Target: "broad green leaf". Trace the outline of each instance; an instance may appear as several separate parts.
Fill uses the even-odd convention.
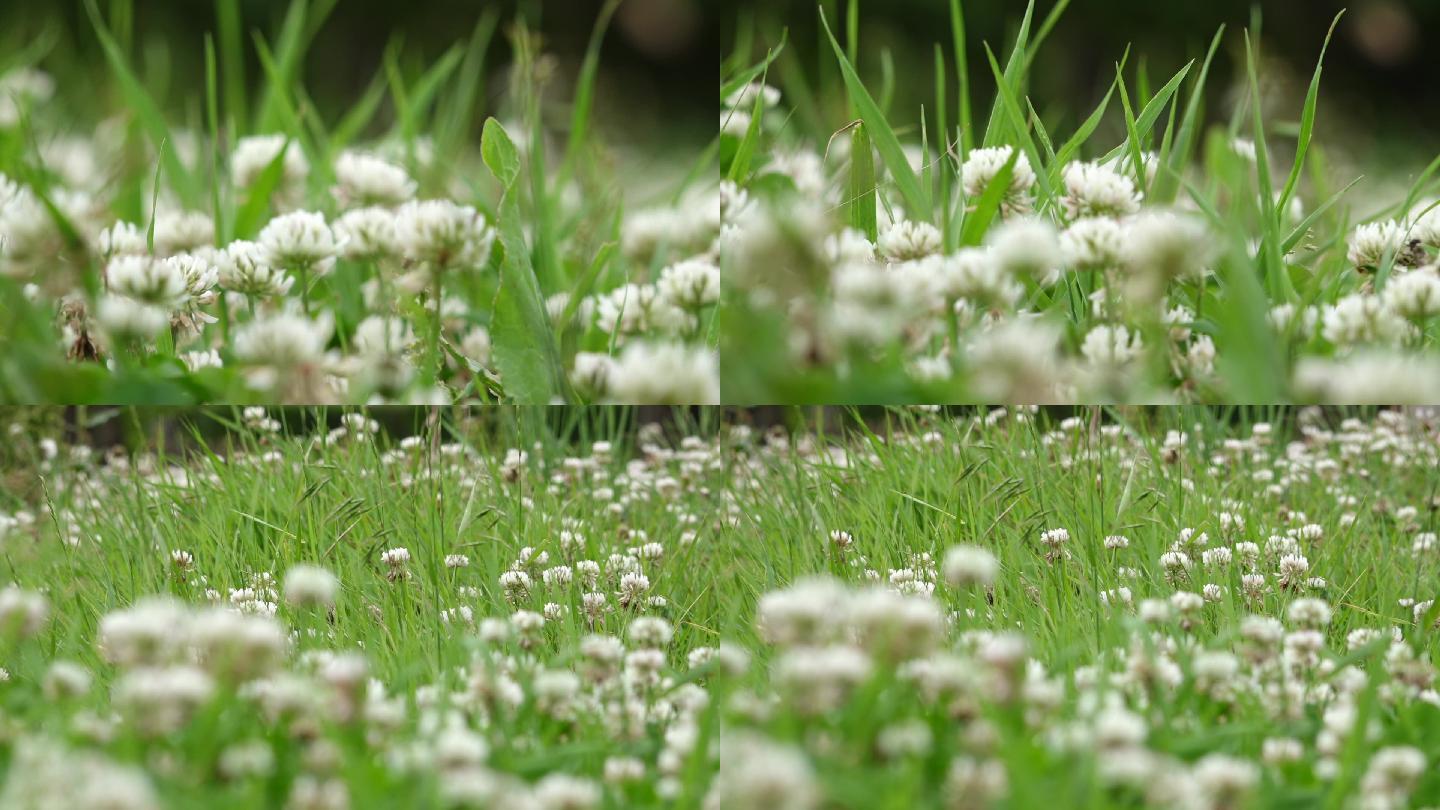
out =
[[[520,168],[520,159],[517,147],[505,129],[494,117],[488,118],[483,125],[481,147],[482,159],[504,188],[509,189],[518,179]]]

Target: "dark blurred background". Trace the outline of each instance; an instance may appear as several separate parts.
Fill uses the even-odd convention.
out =
[[[491,103],[505,94],[503,68],[510,60],[509,26],[519,18],[543,35],[544,53],[555,58],[559,70],[557,92],[567,95],[604,0],[338,0],[314,38],[302,72],[305,88],[331,122],[355,102],[382,66],[382,57],[392,35],[403,39],[402,64],[417,71],[433,63],[452,45],[465,43],[483,14],[498,13],[499,25],[488,53],[485,95]],[[707,139],[714,137],[716,34],[724,5],[702,0],[624,0],[603,43],[595,113],[600,124],[638,137]],[[149,86],[161,85],[168,106],[182,110],[204,102],[204,33],[216,30],[216,4],[207,0],[96,0],[103,14],[110,19],[118,9],[133,20],[131,57]],[[81,0],[0,0],[0,46],[12,56],[53,36],[43,67],[55,74],[63,101],[73,104],[77,84],[83,101],[87,80],[106,71],[104,58]],[[248,32],[258,29],[272,43],[290,4],[287,0],[240,0],[241,15],[246,34],[246,80],[252,91],[264,75]],[[310,1],[311,10],[328,3]]]
[[[1416,173],[1440,147],[1440,62],[1431,46],[1440,36],[1440,1],[1422,0],[1073,0],[1040,52],[1032,73],[1031,98],[1045,118],[1059,114],[1067,133],[1095,107],[1114,75],[1114,66],[1129,45],[1133,45],[1126,81],[1135,94],[1135,68],[1144,64],[1153,90],[1191,58],[1201,59],[1219,25],[1226,25],[1226,35],[1211,72],[1208,112],[1212,120],[1228,121],[1236,79],[1244,79],[1244,32],[1257,10],[1261,21],[1262,87],[1269,113],[1277,122],[1295,122],[1323,40],[1334,16],[1346,8],[1325,62],[1317,132],[1324,146],[1342,145],[1346,159],[1365,165],[1406,165],[1420,159]],[[948,0],[860,0],[862,74],[868,82],[880,83],[881,49],[888,48],[894,60],[896,110],[933,110],[934,42],[944,45],[947,60],[952,59]],[[721,36],[728,57],[738,30],[752,14],[763,30],[789,26],[791,56],[799,59],[812,82],[819,66],[835,77],[834,57],[827,44],[822,52],[816,7],[821,5],[843,45],[845,0],[746,0],[723,22]],[[985,116],[994,86],[981,42],[988,42],[1003,63],[1026,5],[1022,0],[964,0],[970,73],[984,104],[976,102],[976,117]],[[1036,0],[1036,25],[1054,5],[1054,0]],[[953,66],[946,82],[954,93]],[[751,57],[755,62],[765,54],[762,46]]]

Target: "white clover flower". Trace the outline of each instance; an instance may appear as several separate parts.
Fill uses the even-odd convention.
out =
[[[295,281],[292,277],[270,265],[270,252],[259,243],[243,240],[237,240],[230,243],[217,257],[219,283],[222,287],[256,299],[280,298],[288,293]]]
[[[1409,233],[1411,238],[1418,241],[1422,245],[1434,249],[1440,249],[1440,206],[1431,207],[1435,201],[1431,200],[1422,207],[1422,213],[1412,221]]]
[[[1095,327],[1086,334],[1081,346],[1081,353],[1088,363],[1097,368],[1121,369],[1137,361],[1143,355],[1145,348],[1139,332],[1132,333],[1125,325],[1102,325]]]
[[[149,252],[147,233],[135,224],[123,221],[117,221],[112,226],[101,231],[98,244],[100,256],[107,260],[118,255],[141,255]]]
[[[236,187],[247,188],[253,185],[283,150],[281,187],[293,189],[303,184],[309,172],[309,164],[297,142],[287,142],[286,136],[277,134],[242,137],[230,156],[231,180]]]
[[[483,267],[488,261],[494,236],[494,230],[489,228],[483,215],[473,208],[442,200],[409,201],[398,209],[395,226],[397,244],[406,258],[427,264],[436,270],[452,267],[474,268]]]
[[[605,374],[605,389],[609,400],[623,404],[718,404],[720,398],[718,363],[714,352],[708,349],[676,343],[634,342],[626,345]]]
[[[647,263],[658,251],[667,250],[680,255],[692,255],[706,251],[720,231],[720,208],[718,204],[718,189],[692,192],[677,206],[645,209],[629,213],[622,225],[622,251],[628,256]],[[745,114],[737,111],[732,117],[738,118]]]
[[[747,134],[752,122],[752,115],[745,110],[737,108],[728,108],[720,111],[719,116],[719,129],[722,134],[738,138],[742,138]]]
[[[180,654],[186,641],[185,632],[190,614],[183,604],[171,597],[155,596],[140,600],[130,607],[108,613],[101,619],[97,635],[97,646],[101,655],[106,661],[125,667],[157,666],[174,662]]]
[[[400,318],[376,316],[372,315],[366,318],[358,325],[352,338],[352,346],[358,355],[381,356],[401,353],[410,349],[416,343],[416,338],[408,323]]]
[[[1318,628],[1330,624],[1332,613],[1329,604],[1323,600],[1312,598],[1295,599],[1287,608],[1287,617],[1295,625],[1306,628]]]
[[[193,373],[209,368],[222,368],[224,364],[218,350],[195,350],[187,351],[180,355],[180,358],[188,370]]]
[[[96,319],[101,331],[116,343],[143,342],[151,340],[170,324],[170,315],[168,309],[119,295],[105,295],[97,304]]]
[[[215,302],[215,293],[213,289],[218,280],[218,270],[213,263],[197,255],[186,253],[159,260],[162,264],[169,265],[183,281],[184,289],[181,297],[182,303],[192,307],[205,306]]]
[[[144,736],[160,736],[175,733],[182,729],[196,712],[211,699],[215,691],[214,679],[197,667],[185,665],[136,669],[122,674],[114,684],[112,698],[115,706]]]
[[[236,357],[244,363],[290,368],[321,363],[333,328],[327,320],[312,320],[300,315],[279,313],[259,318],[243,326],[236,335],[234,347]]]
[[[1072,220],[1091,217],[1121,217],[1136,213],[1140,208],[1141,194],[1137,191],[1133,180],[1109,167],[1091,162],[1072,162],[1065,167],[1062,175],[1065,191],[1061,201],[1068,217]]]
[[[1060,235],[1061,248],[1067,265],[1077,270],[1102,270],[1120,266],[1125,252],[1125,233],[1115,220],[1101,217],[1074,220]]]
[[[977,396],[986,401],[1028,403],[1054,401],[1056,388],[1063,383],[1059,360],[1060,332],[1050,324],[1033,318],[1015,318],[1002,321],[974,335],[963,355],[970,371],[971,383]]]
[[[596,325],[603,332],[630,335],[653,330],[672,335],[693,332],[698,323],[695,314],[676,307],[655,285],[630,283],[620,286],[599,297],[594,306]]]
[[[1023,289],[1011,274],[1006,271],[988,250],[970,247],[950,256],[928,258],[912,265],[920,279],[917,290],[923,289],[920,284],[932,288],[937,287],[947,301],[964,298],[986,308],[1011,309],[1023,293]],[[926,296],[923,292],[914,297],[923,300]]]
[[[1357,226],[1351,234],[1348,241],[1349,246],[1347,257],[1351,264],[1357,268],[1373,270],[1379,267],[1387,257],[1391,257],[1398,263],[1402,263],[1408,248],[1409,236],[1404,225],[1393,220],[1387,220]]]
[[[878,245],[880,253],[892,261],[900,262],[922,258],[937,253],[941,248],[942,239],[939,230],[929,223],[904,220],[895,223],[880,235]]]
[[[55,81],[51,75],[43,71],[26,66],[21,66],[10,70],[0,77],[0,127],[11,128],[20,122],[23,110],[27,109],[35,103],[49,100],[53,96]]]
[[[331,191],[342,207],[367,206],[396,206],[414,197],[417,185],[403,168],[371,154],[346,149],[337,157],[334,167],[336,185]]]
[[[826,258],[832,265],[863,264],[874,261],[876,256],[876,246],[867,239],[864,234],[852,228],[846,228],[836,233],[826,236],[823,245],[823,251]]]
[[[1297,306],[1291,303],[1284,303],[1273,306],[1267,314],[1271,327],[1278,333],[1285,334],[1293,328],[1295,338],[1305,340],[1312,336],[1319,321],[1319,315],[1316,309],[1310,306]]]
[[[0,632],[26,638],[35,636],[42,630],[49,618],[49,602],[43,594],[23,589],[12,584],[0,589]]]
[[[105,278],[110,291],[114,294],[162,308],[169,309],[178,306],[187,296],[187,279],[183,269],[174,263],[144,255],[122,255],[114,258],[105,266]]]
[[[1322,337],[1339,347],[1344,348],[1360,344],[1397,344],[1409,335],[1413,327],[1397,314],[1386,306],[1380,297],[1361,293],[1352,293],[1326,307],[1322,319]]]
[[[1432,270],[1417,270],[1390,277],[1381,297],[1386,307],[1405,318],[1417,322],[1422,322],[1440,313],[1440,275]]]
[[[213,221],[208,214],[194,211],[161,211],[154,218],[154,253],[159,256],[168,256],[183,252],[190,252],[215,246],[215,229]]]
[[[1125,262],[1130,272],[1138,274],[1152,274],[1161,279],[1178,279],[1194,277],[1202,274],[1212,249],[1212,240],[1205,226],[1194,218],[1169,212],[1148,212],[1126,222]]]
[[[1292,377],[1292,386],[1303,401],[1334,404],[1417,405],[1432,404],[1440,400],[1440,363],[1429,357],[1410,353],[1374,350],[1360,350],[1339,359],[1304,357],[1298,362]]]
[[[981,547],[961,545],[952,548],[946,553],[942,567],[945,580],[956,587],[987,586],[992,585],[999,570],[999,563],[990,551]]]
[[[287,571],[284,581],[283,590],[285,600],[293,605],[301,607],[333,607],[340,587],[339,579],[326,568],[309,564],[297,564]]]
[[[294,211],[273,218],[261,230],[257,240],[268,252],[269,264],[280,269],[320,273],[327,273],[332,266],[340,248],[338,240],[322,214],[308,211]]]
[[[1028,217],[1007,219],[987,233],[986,240],[990,246],[992,259],[1004,272],[1017,278],[1032,280],[1046,287],[1058,280],[1061,266],[1065,259],[1056,229],[1046,220]]]
[[[761,101],[762,106],[768,108],[777,106],[782,98],[780,90],[761,81],[755,80],[743,86],[731,94],[725,101],[726,106],[733,109],[748,109],[752,108],[758,97]]]
[[[474,363],[483,367],[490,365],[492,344],[489,332],[484,327],[476,326],[466,333],[459,346],[461,354]]]
[[[1260,770],[1253,762],[1221,753],[1209,753],[1197,761],[1192,770],[1192,777],[1206,807],[1235,807],[1244,805],[1248,796],[1260,782]]]
[[[973,200],[980,197],[1010,159],[1014,147],[1007,146],[974,149],[969,152],[961,171],[962,183],[966,196]],[[1030,213],[1033,206],[1032,190],[1037,176],[1024,152],[1018,154],[1014,163],[1009,187],[1002,198],[1001,211],[1006,217]]]
[[[397,219],[395,212],[379,206],[367,206],[346,211],[333,223],[333,229],[342,246],[342,253],[347,259],[374,259],[395,254],[398,250]]]
[[[715,263],[704,259],[691,259],[664,267],[656,284],[657,291],[675,307],[693,311],[718,302],[720,293],[720,269]]]
[[[604,353],[580,352],[575,355],[572,368],[568,376],[572,386],[584,396],[590,399],[602,399],[608,396],[610,388],[609,383],[612,371],[615,365],[614,359]]]

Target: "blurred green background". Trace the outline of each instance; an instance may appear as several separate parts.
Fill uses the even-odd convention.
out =
[[[604,0],[308,0],[309,13],[330,8],[308,49],[302,73],[303,83],[324,118],[333,122],[354,104],[382,66],[385,50],[394,40],[406,71],[417,74],[454,45],[465,42],[484,15],[493,15],[498,23],[487,57],[481,114],[504,114],[495,104],[505,93],[505,67],[510,61],[509,27],[518,19],[543,35],[543,53],[553,61],[555,82],[551,93],[556,104],[569,101],[569,92]],[[605,39],[597,88],[596,120],[603,133],[643,145],[703,144],[714,136],[715,33],[723,6],[703,0],[624,0]],[[204,34],[217,30],[217,3],[200,0],[97,0],[97,5],[130,54],[149,90],[162,99],[171,114],[200,116],[204,100]],[[109,111],[96,103],[95,88],[111,88],[105,61],[82,0],[5,0],[0,3],[0,71],[33,56],[57,81],[57,103],[77,117],[77,127]],[[258,30],[272,42],[290,5],[289,0],[243,0],[239,3],[246,40],[245,81],[253,93],[265,76],[249,35]]]
[[[1440,33],[1440,2],[1429,0],[1211,0],[1201,2],[1166,0],[1072,0],[1032,67],[1031,98],[1043,117],[1068,133],[1093,109],[1114,77],[1114,70],[1127,45],[1133,46],[1126,77],[1134,94],[1139,69],[1146,71],[1153,90],[1189,60],[1201,58],[1220,24],[1227,28],[1209,83],[1208,115],[1214,121],[1227,122],[1237,100],[1236,78],[1243,78],[1244,32],[1258,15],[1261,26],[1262,87],[1267,115],[1280,124],[1295,121],[1328,28],[1335,15],[1345,9],[1325,62],[1316,132],[1334,171],[1367,174],[1367,185],[1398,181],[1419,171],[1440,148],[1440,63],[1429,46]],[[920,104],[933,113],[934,44],[944,47],[950,92],[955,92],[948,0],[860,0],[860,72],[874,86],[880,85],[886,52],[893,65],[895,112],[918,123]],[[843,45],[846,0],[744,0],[722,22],[721,37],[727,57],[742,32],[752,25],[757,39],[748,61],[757,62],[786,26],[789,32],[788,56],[834,105],[826,108],[831,132],[846,122],[835,63],[818,24],[817,6],[823,7]],[[987,42],[1003,61],[1025,9],[1023,0],[964,0],[970,66],[978,117],[986,113],[994,86],[981,42]],[[1036,25],[1055,6],[1054,0],[1036,0]],[[1116,118],[1104,132],[1121,132]]]

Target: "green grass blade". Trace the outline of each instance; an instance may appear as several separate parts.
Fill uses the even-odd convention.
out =
[[[453,85],[446,101],[440,105],[439,111],[443,116],[437,127],[436,144],[442,155],[455,155],[469,136],[484,83],[486,57],[500,18],[499,10],[491,6],[482,13],[468,42],[457,80]]]
[[[741,140],[731,161],[726,179],[743,186],[749,178],[750,165],[757,150],[764,114],[764,103],[763,94],[756,93],[750,111],[750,119],[744,136]]]
[[[1357,177],[1339,191],[1328,198],[1305,217],[1285,238],[1281,244],[1281,254],[1287,254],[1297,246],[1307,233],[1323,215],[1343,198],[1364,177]]]
[[[225,221],[225,212],[221,204],[222,171],[221,167],[217,65],[214,43],[208,32],[205,37],[206,83],[206,115],[211,174],[211,196],[212,218],[214,224],[217,246],[222,245],[229,239]]]
[[[1109,89],[1099,105],[1057,152],[1054,159],[1050,164],[1050,177],[1052,185],[1059,183],[1060,173],[1066,165],[1077,156],[1081,147],[1095,132],[1102,120],[1118,83],[1118,79],[1112,81]]]
[[[93,0],[86,0],[86,7],[107,60],[137,121],[157,147],[170,140],[169,128],[157,102],[150,95],[144,85],[130,68],[119,45],[107,28]],[[189,170],[173,151],[160,149],[160,160],[181,203],[188,208],[199,204],[199,187]]]
[[[997,173],[975,204],[974,209],[966,215],[960,243],[964,246],[975,246],[981,243],[999,209],[1010,186],[1014,169],[1020,154],[1019,150],[1011,149],[1010,157]]]
[[[247,104],[243,46],[243,33],[239,0],[216,0],[215,7],[219,55],[224,89],[224,106],[227,121],[236,124],[246,121]]]
[[[1203,95],[1212,62],[1226,29],[1222,24],[1212,39],[1196,81],[1191,89],[1168,165],[1170,171],[1157,174],[1156,187],[1152,192],[1154,199],[1160,202],[1173,201],[1181,185],[1172,179],[1178,177],[1193,158],[1195,146],[1198,142],[1198,132],[1201,125],[1200,114],[1203,103]]]
[[[1170,100],[1194,64],[1193,60],[1183,67],[1154,95],[1135,118],[1135,124],[1125,142],[1114,148],[1102,158],[1102,162],[1110,162],[1131,148],[1131,141],[1139,141],[1134,145],[1143,150],[1145,141],[1151,133]]]
[[[875,195],[876,180],[872,147],[864,122],[855,125],[851,135],[851,168],[847,193],[848,221],[851,226],[862,233],[873,243],[878,239],[877,213]]]
[[[1013,47],[1003,75],[997,78],[997,85],[1008,89],[1012,97],[1020,95],[1023,91],[1024,74],[1025,66],[1028,62],[1027,47],[1034,9],[1034,0],[1029,0]],[[997,92],[997,96],[993,102],[982,146],[993,146],[1006,141],[1001,128],[1005,119],[1001,114],[1004,101],[1004,92]]]
[[[781,35],[779,43],[774,47],[768,50],[766,58],[722,83],[720,90],[720,98],[723,102],[739,90],[767,72],[770,66],[781,54],[785,48],[789,30],[784,30]]]
[[[1295,159],[1285,185],[1276,204],[1276,209],[1283,214],[1300,178],[1313,134],[1318,102],[1318,94],[1324,58],[1335,29],[1344,14],[1344,9],[1335,16],[1327,33],[1308,89],[1302,112],[1300,130],[1297,142]]]
[[[497,223],[503,255],[499,261],[501,278],[496,298],[491,330],[495,359],[508,393],[519,402],[537,405],[548,404],[553,396],[566,390],[564,372],[554,334],[545,313],[542,293],[524,238],[522,213],[519,205],[520,159],[516,145],[498,122],[492,118],[485,121],[482,148],[488,166],[505,187]]]
[[[557,187],[563,187],[565,181],[573,171],[589,133],[589,121],[593,105],[594,88],[598,71],[601,46],[610,21],[622,0],[607,0],[596,20],[580,71],[571,117],[571,126]]]
[[[1260,255],[1262,271],[1271,300],[1286,302],[1295,300],[1295,292],[1283,265],[1283,258],[1279,249],[1279,222],[1277,218],[1266,142],[1262,107],[1258,79],[1257,58],[1251,43],[1251,36],[1246,35],[1246,66],[1251,96],[1258,190],[1263,229]]]
[[[1032,167],[1042,167],[1046,164],[1041,161],[1028,127],[1027,119],[1017,99],[1001,73],[994,54],[987,45],[985,49],[988,60],[997,81],[999,89],[999,98],[1002,103],[1002,108],[1010,119],[1011,126]],[[1035,173],[1039,191],[1039,199],[1042,206],[1049,200],[1051,195],[1048,177],[1043,171]]]
[[[273,56],[274,67],[267,68],[268,80],[262,93],[255,121],[255,131],[265,133],[272,132],[286,123],[289,116],[285,108],[289,98],[290,88],[295,78],[305,46],[304,35],[306,23],[307,5],[306,0],[292,0],[281,27]]]
[[[839,63],[848,93],[862,119],[870,130],[869,135],[906,204],[908,217],[930,222],[933,212],[928,195],[922,188],[897,137],[844,54],[830,29],[822,10],[821,22]]]
[[[258,231],[270,207],[271,198],[278,187],[284,175],[284,156],[290,148],[298,148],[292,140],[287,138],[284,146],[269,163],[256,179],[250,188],[244,203],[237,212],[234,225],[234,237],[243,239],[253,237]]]
[[[959,153],[962,163],[973,142],[972,117],[970,95],[971,89],[969,73],[965,26],[961,0],[950,0],[950,11],[952,42],[956,62],[959,127]]]

